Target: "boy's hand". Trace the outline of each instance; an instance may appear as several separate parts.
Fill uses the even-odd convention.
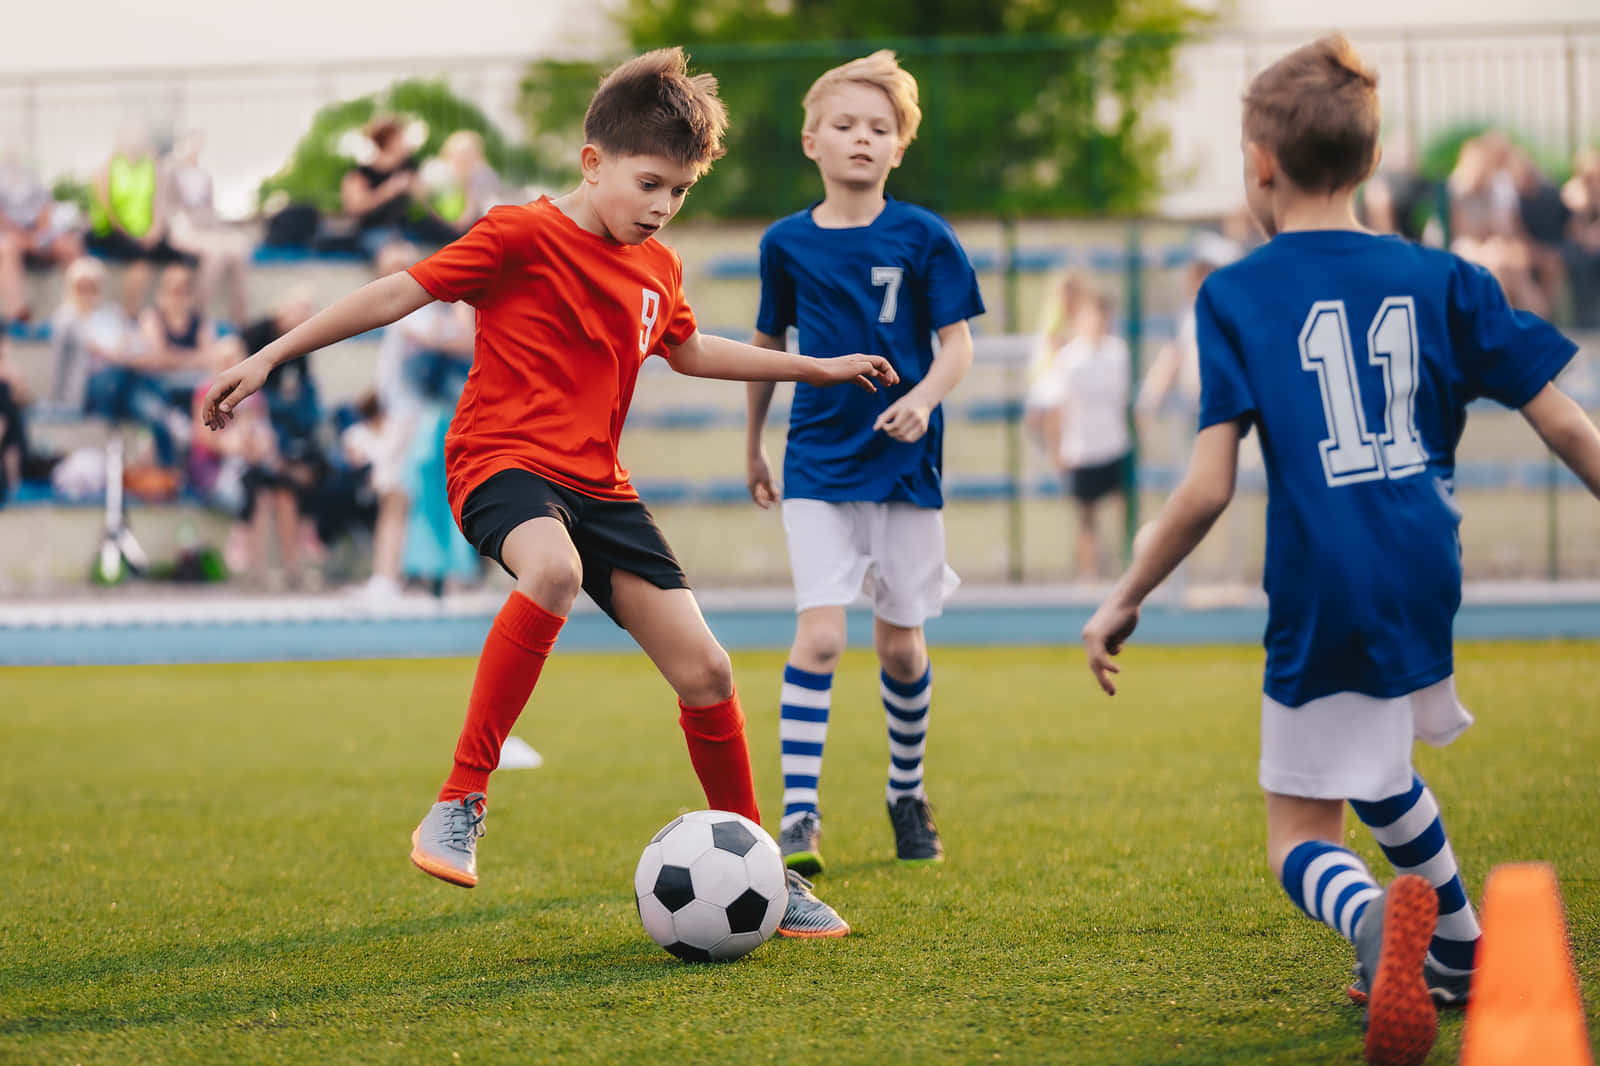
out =
[[[747,456],[747,486],[754,503],[763,509],[767,509],[779,499],[772,477],[770,464],[765,446]]]
[[[1100,606],[1080,632],[1088,655],[1088,665],[1098,684],[1109,695],[1114,695],[1117,689],[1111,677],[1121,670],[1111,659],[1122,651],[1122,646],[1135,630],[1139,617],[1139,608],[1108,600]]]
[[[931,415],[930,406],[915,399],[911,392],[891,404],[875,421],[872,429],[883,431],[893,439],[904,442],[913,442],[919,439],[926,433]]]
[[[262,388],[270,368],[257,357],[253,356],[219,373],[202,402],[202,420],[207,427],[214,430],[222,429],[231,418],[238,404]]]
[[[888,387],[898,383],[899,377],[888,360],[880,356],[860,354],[854,354],[832,358],[818,358],[813,360],[815,373],[809,377],[807,383],[817,386],[825,386],[852,382],[870,392],[876,392],[875,380]]]

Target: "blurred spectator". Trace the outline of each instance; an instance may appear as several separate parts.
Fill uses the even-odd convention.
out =
[[[392,597],[400,592],[407,526],[413,502],[407,476],[407,465],[418,426],[431,404],[453,408],[470,367],[475,323],[470,305],[432,301],[385,329],[377,360],[375,391],[381,422],[372,456],[371,482],[380,502],[374,536],[373,573],[364,593],[378,600]],[[405,269],[417,260],[417,250],[406,243],[389,244],[379,253],[377,271],[380,277]],[[434,491],[443,492],[442,481]]]
[[[458,236],[457,231],[422,209],[419,218],[413,218],[413,206],[419,206],[423,191],[419,178],[420,164],[413,153],[405,124],[398,116],[380,115],[369,122],[364,131],[374,150],[373,158],[347,171],[341,183],[341,201],[344,213],[355,222],[354,242],[370,258],[376,259],[377,252],[385,245],[409,235],[430,244],[444,244]]]
[[[161,217],[166,220],[169,243],[174,249],[198,261],[198,298],[201,308],[211,309],[219,283],[227,283],[227,310],[233,323],[240,326],[247,317],[247,272],[252,250],[249,238],[222,220],[215,207],[212,177],[198,162],[204,138],[192,131],[177,142],[162,168],[158,199]]]
[[[1491,130],[1462,144],[1456,166],[1447,182],[1450,207],[1451,250],[1489,270],[1500,282],[1513,306],[1548,315],[1543,291],[1535,283],[1530,245],[1522,230],[1518,192],[1511,168],[1513,149],[1508,139],[1501,131]]]
[[[1027,372],[1027,382],[1030,393],[1039,386],[1054,364],[1057,352],[1071,339],[1074,322],[1090,286],[1087,278],[1082,272],[1070,269],[1047,285],[1046,297],[1042,305],[1031,358]]]
[[[1077,510],[1077,577],[1095,581],[1101,574],[1100,546],[1096,518],[1099,503],[1106,497],[1123,493],[1132,441],[1127,422],[1131,389],[1131,366],[1127,343],[1109,332],[1111,309],[1109,297],[1097,292],[1087,295],[1075,323],[1072,339],[1059,351],[1029,413],[1063,475]]]
[[[0,318],[0,506],[4,505],[12,493],[20,487],[28,457],[28,445],[25,409],[32,399],[20,368],[10,361],[8,353],[8,339],[4,320]]]
[[[1194,304],[1200,286],[1212,272],[1237,260],[1242,252],[1235,242],[1217,234],[1202,231],[1194,239],[1194,256],[1186,270],[1184,301],[1175,338],[1160,347],[1145,373],[1135,405],[1135,412],[1145,421],[1171,413],[1183,441],[1176,454],[1184,456],[1192,439],[1199,410],[1200,389],[1196,318]]]
[[[454,409],[438,402],[425,407],[417,422],[406,459],[404,489],[411,502],[405,530],[402,569],[406,579],[423,582],[436,597],[475,582],[481,573],[478,553],[459,531],[446,494],[445,442]]]
[[[170,264],[162,270],[152,304],[140,316],[139,325],[144,338],[147,368],[164,374],[176,386],[181,385],[185,390],[200,379],[209,377],[207,370],[213,359],[211,349],[217,344],[217,334],[213,324],[200,308],[197,297],[194,272],[184,264]]]
[[[0,149],[0,318],[26,319],[33,315],[25,294],[23,274],[24,266],[65,265],[83,254],[82,232],[84,227],[81,211],[75,204],[57,202],[37,174],[21,162],[13,148]]]
[[[1600,148],[1581,151],[1574,162],[1574,173],[1562,188],[1562,202],[1571,212],[1567,230],[1566,261],[1573,304],[1575,324],[1583,328],[1600,328]]]
[[[272,432],[266,417],[265,402],[259,394],[250,396],[237,408],[235,417],[219,431],[208,430],[202,418],[203,402],[210,380],[195,386],[192,399],[192,442],[186,470],[190,489],[208,505],[230,515],[233,519],[223,557],[231,574],[246,574],[259,583],[268,583],[268,549],[275,512],[272,498],[280,487]],[[234,337],[207,350],[213,373],[218,373],[242,359],[246,353]]]
[[[1513,151],[1508,159],[1508,167],[1518,199],[1518,217],[1521,233],[1526,241],[1532,283],[1539,290],[1539,303],[1546,315],[1552,314],[1561,304],[1565,278],[1564,251],[1566,232],[1571,211],[1562,201],[1560,188],[1546,177],[1525,152]]]
[[[1363,186],[1361,199],[1362,221],[1367,227],[1378,233],[1399,235],[1409,240],[1420,242],[1424,240],[1435,212],[1438,190],[1435,183],[1420,173],[1415,150],[1410,138],[1402,132],[1396,132],[1384,146],[1379,169]]]
[[[463,234],[492,207],[505,201],[500,178],[487,161],[482,137],[473,130],[458,130],[447,137],[441,147],[438,158],[422,168],[423,183],[427,190],[426,204],[433,217],[449,229],[452,239]]]
[[[283,495],[272,500],[279,525],[279,545],[293,545],[285,551],[284,568],[298,579],[316,580],[314,566],[322,563],[326,538],[319,532],[324,524],[319,511],[319,486],[330,474],[330,464],[321,438],[323,415],[309,354],[274,367],[261,390],[278,457],[279,483]],[[309,318],[315,309],[309,288],[297,287],[285,293],[270,313],[244,326],[239,338],[246,353],[253,355]]]
[[[91,188],[90,229],[87,239],[88,251],[101,258],[129,263],[127,284],[137,292],[140,304],[149,285],[152,262],[179,262],[185,258],[168,244],[161,200],[158,195],[159,177],[158,163],[147,132],[137,125],[124,130],[110,156],[93,177]]]
[[[63,302],[53,318],[51,334],[54,362],[53,403],[117,421],[133,419],[150,429],[158,463],[165,468],[176,466],[178,442],[187,436],[188,418],[171,408],[164,385],[146,369],[147,350],[140,329],[122,306],[105,299],[106,271],[99,261],[86,257],[74,261],[66,270]]]

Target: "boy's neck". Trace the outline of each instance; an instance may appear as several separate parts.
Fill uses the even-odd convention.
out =
[[[1296,191],[1283,197],[1274,206],[1274,219],[1277,233],[1322,230],[1346,230],[1367,232],[1354,212],[1354,189],[1340,189],[1328,194],[1315,194]]]
[[[851,228],[868,226],[880,215],[886,205],[886,198],[883,185],[857,189],[834,185],[825,185],[825,196],[811,212],[812,221],[821,228]]]

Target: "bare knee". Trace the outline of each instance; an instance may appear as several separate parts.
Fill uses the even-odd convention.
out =
[[[552,613],[563,616],[568,614],[582,587],[582,568],[577,554],[574,550],[571,554],[546,552],[522,567],[517,576],[517,589],[536,603]]]
[[[734,687],[731,661],[726,651],[714,641],[710,641],[673,672],[673,677],[669,679],[683,704],[690,707],[704,707],[723,702],[733,695]]]
[[[927,670],[928,660],[923,631],[919,628],[892,627],[880,624],[875,638],[876,650],[880,664],[885,672],[897,681],[909,682],[918,680]]]
[[[835,670],[847,644],[846,622],[843,609],[825,609],[818,612],[807,612],[801,615],[790,657],[791,664],[802,670],[815,673],[831,673]]]

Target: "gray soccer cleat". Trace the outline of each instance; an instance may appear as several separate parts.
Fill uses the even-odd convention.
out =
[[[824,869],[824,864],[820,851],[821,822],[817,812],[807,812],[789,827],[780,831],[778,842],[786,866],[809,878],[820,875]]]
[[[792,868],[786,871],[788,886],[788,898],[786,911],[777,928],[778,935],[793,938],[829,938],[846,936],[851,929],[832,907],[821,901],[812,892],[812,884]]]
[[[897,858],[903,863],[912,864],[938,863],[944,861],[944,851],[941,839],[931,816],[931,807],[924,797],[904,796],[888,805],[888,813],[895,834]]]
[[[1356,927],[1354,941],[1360,973],[1370,991],[1366,1020],[1365,1057],[1370,1066],[1419,1066],[1427,1057],[1437,1037],[1437,1010],[1423,976],[1424,962],[1437,920],[1437,896],[1429,882],[1413,873],[1396,877],[1377,898],[1369,903]]]
[[[1442,1009],[1464,1009],[1469,1003],[1472,974],[1445,973],[1438,969],[1431,956],[1424,962],[1423,975],[1430,995],[1436,1007]],[[1363,1006],[1367,1005],[1369,998],[1369,984],[1361,965],[1358,961],[1352,968],[1353,976],[1347,991],[1348,996],[1353,1003]]]
[[[412,835],[411,861],[426,873],[461,887],[474,887],[478,880],[476,869],[476,840],[485,834],[486,794],[477,792],[455,801],[441,801],[434,804]]]

